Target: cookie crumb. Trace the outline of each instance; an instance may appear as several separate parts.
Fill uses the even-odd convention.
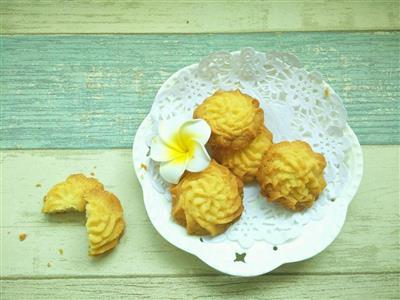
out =
[[[26,239],[27,235],[28,234],[22,233],[19,234],[19,239],[20,241],[24,241]]]
[[[39,183],[35,185],[37,186],[35,187],[39,187],[43,186]]]
[[[325,87],[324,90],[324,97],[329,97],[330,96],[330,92],[328,87]]]
[[[63,249],[59,248],[61,249],[58,249],[60,255],[63,255],[64,252]]]
[[[51,263],[49,262],[48,261],[47,267],[51,268],[49,267],[51,267]]]
[[[143,163],[141,163],[140,167],[144,169],[146,172],[147,170],[147,165]]]
[[[90,173],[91,176],[95,176],[95,173],[93,172]]]

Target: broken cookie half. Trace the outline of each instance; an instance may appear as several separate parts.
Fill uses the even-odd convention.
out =
[[[84,193],[94,189],[98,189],[102,190],[104,187],[97,179],[93,178],[89,178],[81,174],[73,174],[68,177],[64,182],[59,183],[52,187],[44,198],[44,204],[41,212],[48,213],[53,213],[73,211],[84,212],[85,210],[86,203],[84,199]]]
[[[117,245],[125,227],[125,223],[123,217],[123,210],[119,200],[115,195],[104,190],[104,186],[94,178],[89,178],[81,174],[75,174],[70,176],[63,182],[59,183],[52,187],[45,197],[42,212],[47,213],[55,213],[75,211],[82,212],[86,211],[87,220],[86,224],[89,240],[89,255],[96,256],[113,249]]]
[[[87,219],[86,226],[88,234],[90,247],[89,250],[89,255],[98,255],[115,247],[126,226],[123,219],[123,209],[117,197],[112,193],[102,190],[90,190],[84,197],[87,203],[86,206],[86,213]]]

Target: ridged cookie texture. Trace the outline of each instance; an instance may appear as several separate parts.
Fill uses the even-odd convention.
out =
[[[326,186],[326,182],[323,176],[323,171],[326,165],[326,161],[323,155],[315,152],[312,149],[306,142],[301,141],[287,142],[285,141],[271,146],[264,156],[257,174],[257,180],[260,186],[262,194],[271,202],[276,202],[291,210],[299,211],[311,207],[320,194]]]
[[[252,142],[242,149],[236,150],[226,148],[212,147],[212,156],[221,164],[228,168],[238,177],[244,182],[246,183],[254,181],[264,153],[269,149],[272,144],[273,135],[265,126]]]
[[[103,189],[103,185],[94,178],[89,178],[81,174],[73,174],[68,177],[64,182],[59,183],[52,187],[44,198],[44,202],[42,212],[47,213],[52,213],[72,211],[76,211],[81,212],[85,211],[85,207],[86,203],[83,196],[85,192],[89,191],[93,189]]]
[[[117,245],[125,227],[125,223],[123,217],[123,210],[119,200],[114,194],[103,190],[92,190],[84,195],[87,203],[86,208],[87,221],[86,224],[89,240],[89,254],[94,256],[99,255],[113,248]]]
[[[193,173],[187,172],[182,178],[179,183],[171,188],[171,192],[173,200],[172,215],[176,222],[185,227],[189,235],[210,235],[214,236],[223,232],[234,222],[240,217],[243,210],[243,183],[225,167],[212,160],[209,166],[204,170],[198,173]]]
[[[206,99],[194,111],[193,117],[204,119],[210,125],[212,132],[209,142],[211,146],[234,149],[240,149],[248,145],[258,134],[264,125],[264,115],[263,111],[259,106],[259,101],[244,93],[239,90],[234,91],[218,91]]]

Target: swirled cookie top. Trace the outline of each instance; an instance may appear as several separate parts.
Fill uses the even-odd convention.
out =
[[[210,143],[221,147],[227,147],[231,146],[236,149],[244,147],[247,143],[252,141],[257,135],[263,125],[263,112],[259,105],[258,101],[248,95],[242,93],[238,90],[233,91],[218,91],[208,98],[201,104],[197,107],[194,113],[194,118],[202,118],[208,122],[212,130],[212,135]]]

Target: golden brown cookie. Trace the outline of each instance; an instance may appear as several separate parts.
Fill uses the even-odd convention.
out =
[[[204,119],[210,125],[212,132],[209,142],[211,146],[235,149],[243,148],[247,145],[257,136],[264,124],[264,115],[263,111],[259,106],[259,101],[241,92],[238,90],[233,91],[218,91],[208,98],[194,110],[193,117]]]
[[[94,249],[91,249],[89,254],[92,256],[97,256],[102,254],[108,251],[113,249],[117,245],[119,240],[117,239],[114,240],[105,244],[104,245]]]
[[[99,255],[115,247],[125,228],[125,223],[123,217],[123,210],[119,200],[114,194],[100,189],[96,189],[84,194],[85,199],[87,203],[86,208],[87,221],[86,224],[89,240],[89,255]]]
[[[187,172],[182,178],[179,183],[171,188],[171,192],[173,200],[172,215],[177,222],[186,228],[188,233],[194,235],[206,235],[210,234],[214,236],[223,232],[234,222],[239,218],[243,210],[242,200],[243,198],[243,183],[225,167],[212,160],[208,167],[203,171],[196,173]]]
[[[93,189],[103,189],[103,185],[94,178],[89,178],[81,174],[73,174],[68,177],[65,181],[57,184],[53,187],[50,190],[44,198],[44,204],[42,210],[45,213],[54,213],[71,211],[75,211],[84,212],[86,203],[83,196],[85,192],[89,191]]]
[[[213,147],[212,150],[212,156],[221,164],[228,168],[245,183],[253,181],[255,178],[263,156],[265,152],[269,149],[272,144],[272,133],[264,127],[254,140],[244,148],[237,150]]]
[[[315,153],[307,143],[300,141],[282,142],[271,146],[264,156],[257,174],[257,180],[260,184],[261,192],[270,202],[277,202],[290,209],[298,211],[311,207],[325,187],[326,183],[323,176],[323,171],[326,165],[325,157],[319,153]]]

